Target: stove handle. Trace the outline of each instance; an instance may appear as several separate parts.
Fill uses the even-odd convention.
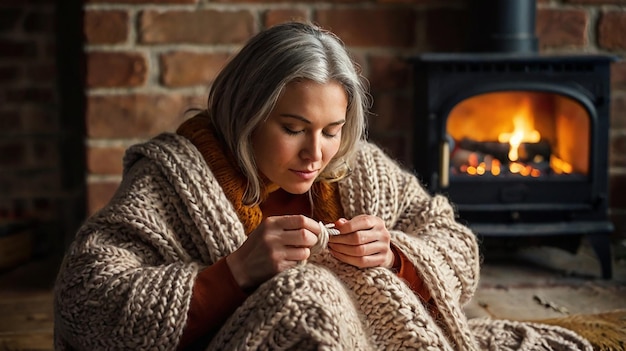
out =
[[[441,189],[448,188],[449,184],[449,175],[450,165],[449,167],[450,159],[450,146],[449,141],[445,140],[441,142],[440,149],[440,161],[439,163],[441,167],[439,171],[440,176],[439,179],[439,185]]]

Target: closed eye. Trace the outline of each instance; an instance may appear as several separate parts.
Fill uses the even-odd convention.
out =
[[[325,132],[327,131],[322,132],[325,137],[330,138],[334,138],[338,136],[340,131],[340,130],[338,131],[333,133]]]
[[[329,138],[334,138],[341,134],[342,129],[345,123],[346,122],[342,121],[341,122],[337,124],[333,124],[323,131],[324,136],[325,136]]]
[[[289,135],[296,135],[300,134],[304,132],[304,130],[295,130],[286,126],[282,126],[282,129]]]

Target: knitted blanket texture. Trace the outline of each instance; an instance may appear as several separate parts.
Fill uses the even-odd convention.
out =
[[[438,313],[431,314],[425,303],[391,270],[383,268],[360,269],[340,262],[324,251],[311,257],[306,263],[280,273],[257,288],[226,322],[206,348],[212,350],[590,350],[590,344],[576,333],[557,326],[489,319],[466,319],[462,308],[473,296],[479,280],[479,254],[475,236],[468,228],[456,222],[454,210],[445,197],[429,195],[413,174],[404,170],[373,144],[362,142],[351,176],[337,183],[346,219],[362,214],[373,214],[383,219],[392,236],[392,241],[414,264],[434,300]],[[125,156],[123,181],[110,203],[84,223],[66,254],[55,287],[55,347],[59,350],[175,350],[185,326],[195,278],[199,271],[236,250],[246,239],[245,229],[232,205],[199,152],[187,138],[171,133],[164,133],[144,143],[131,147]]]

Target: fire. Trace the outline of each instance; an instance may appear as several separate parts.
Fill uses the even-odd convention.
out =
[[[525,103],[513,118],[514,131],[510,132],[503,132],[498,135],[498,141],[501,143],[509,143],[509,148],[508,159],[513,162],[509,166],[510,172],[526,176],[538,177],[540,175],[540,171],[530,166],[517,162],[519,159],[519,148],[522,143],[538,143],[541,139],[541,135],[534,127],[534,123],[528,103]]]
[[[553,155],[550,159],[550,165],[556,174],[570,174],[573,172],[573,168],[571,164],[568,163]]]
[[[544,93],[524,92],[494,92],[473,97],[462,102],[451,111],[448,121],[447,130],[452,140],[448,163],[453,174],[464,174],[472,176],[530,177],[535,178],[584,173],[588,168],[588,143],[581,142],[588,130],[588,116],[583,108],[563,97]]]
[[[512,133],[500,133],[497,140],[502,143],[510,143],[510,149],[508,156],[511,161],[517,161],[519,158],[519,147],[523,142],[534,143],[538,143],[541,139],[540,133],[534,129],[533,121],[530,117],[526,107],[515,116],[513,120],[514,125],[514,129]]]

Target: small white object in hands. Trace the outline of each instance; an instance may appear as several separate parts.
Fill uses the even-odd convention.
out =
[[[335,236],[340,234],[340,231],[334,227],[334,223],[330,223],[325,225],[321,221],[317,223],[319,223],[320,227],[320,233],[318,236],[318,240],[316,244],[311,247],[311,255],[316,254],[327,248],[327,245],[329,240],[329,236]],[[302,261],[300,261],[300,265],[306,263],[306,259]]]
[[[323,226],[324,227],[325,227],[328,232],[328,234],[333,236],[341,234],[339,233],[341,232],[337,229],[333,227],[335,227],[335,224],[333,223],[329,223]]]

